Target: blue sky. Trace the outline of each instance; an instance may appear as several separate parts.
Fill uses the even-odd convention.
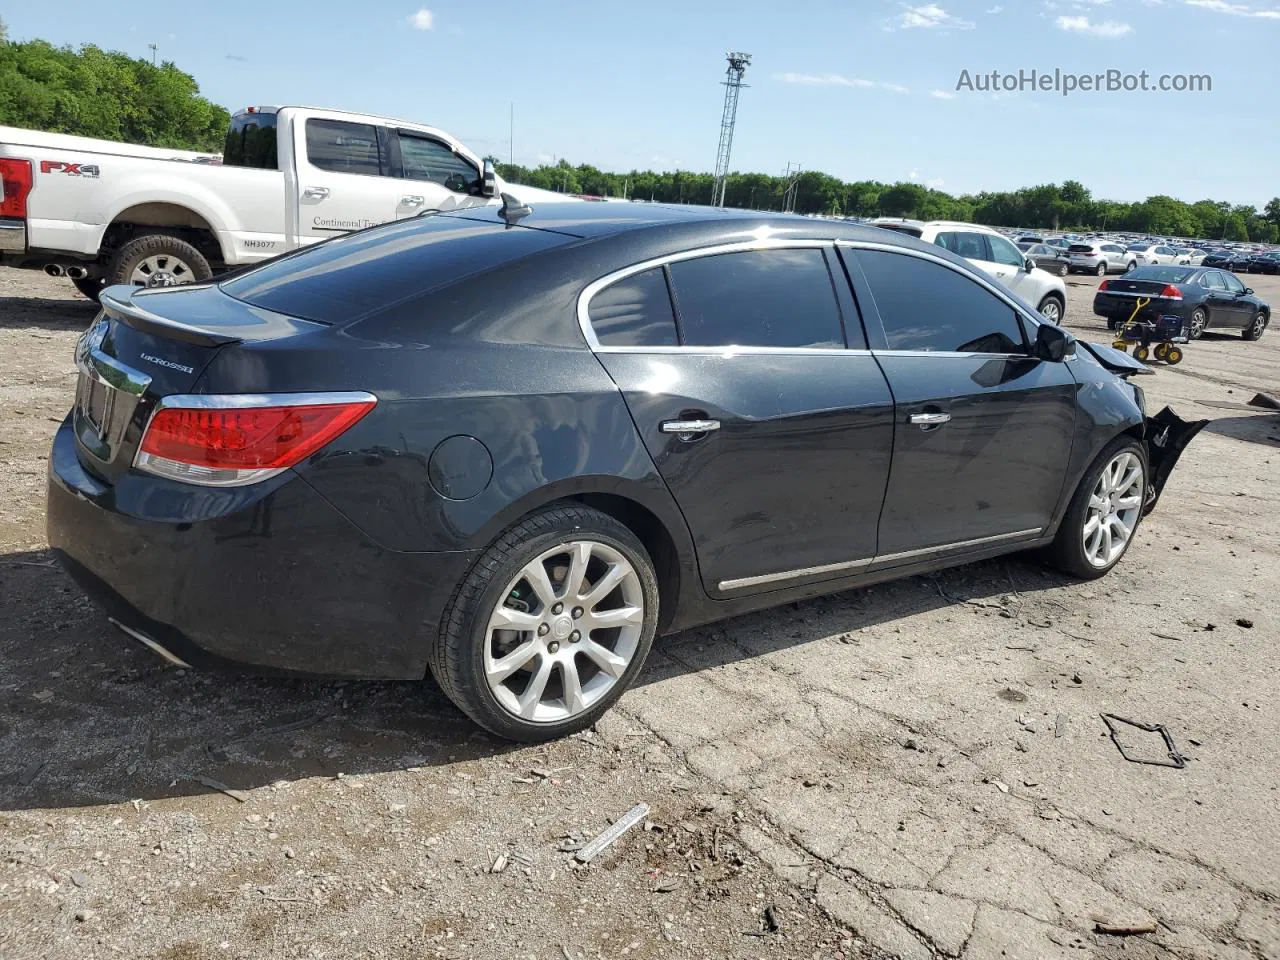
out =
[[[746,50],[754,57],[740,101],[733,167],[777,173],[790,161],[847,179],[918,180],[957,194],[1078,178],[1099,197],[1130,201],[1157,193],[1261,204],[1280,193],[1280,0],[845,0],[620,3],[394,0],[266,0],[166,6],[158,16],[135,4],[72,2],[6,5],[11,39],[41,38],[74,45],[86,42],[149,57],[148,43],[196,77],[205,95],[233,110],[249,104],[307,103],[403,117],[440,126],[482,152],[507,157],[509,105],[515,103],[514,158],[525,165],[562,157],[608,169],[653,168],[710,170],[715,164],[726,50]],[[1056,69],[1079,74],[1108,71],[1212,75],[1212,93],[956,92],[962,69],[977,74]]]

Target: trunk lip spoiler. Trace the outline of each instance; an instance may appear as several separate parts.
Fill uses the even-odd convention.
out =
[[[98,297],[103,310],[117,317],[128,326],[146,333],[156,334],[200,346],[215,347],[241,342],[241,337],[160,316],[140,306],[133,301],[134,294],[142,288],[124,285],[114,285],[103,290]]]

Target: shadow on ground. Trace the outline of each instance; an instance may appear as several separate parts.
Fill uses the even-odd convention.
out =
[[[210,779],[235,789],[251,789],[284,779],[370,773],[412,766],[428,766],[499,754],[515,748],[482,732],[454,708],[432,682],[268,679],[176,670],[109,625],[45,551],[0,556],[0,796],[0,809],[57,808],[208,793]],[[710,640],[700,662],[703,668],[808,643],[965,600],[1050,589],[1067,580],[1036,565],[1015,559],[994,561],[777,608],[660,640],[658,647]],[[664,667],[647,669],[638,682],[653,683],[671,676],[673,660],[663,657]]]
[[[1205,429],[1208,432],[1231,438],[1280,448],[1280,413],[1220,418],[1211,421]]]
[[[87,328],[99,310],[98,304],[80,296],[59,300],[19,297],[0,297],[0,327],[13,329],[28,328],[66,330],[75,330]]]

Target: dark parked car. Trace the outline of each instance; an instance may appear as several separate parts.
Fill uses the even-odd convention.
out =
[[[1246,265],[1246,270],[1251,273],[1274,274],[1280,273],[1280,251],[1269,251],[1251,256]]]
[[[1140,366],[1119,351],[1081,344],[958,256],[912,238],[840,222],[645,204],[552,205],[415,218],[344,236],[208,285],[163,289],[107,288],[99,317],[77,347],[78,397],[52,443],[47,536],[65,567],[126,632],[174,661],[335,675],[422,678],[430,671],[457,705],[496,734],[525,741],[554,737],[590,725],[635,679],[655,636],[756,609],[1039,546],[1059,567],[1079,577],[1101,577],[1117,563],[1195,430],[1166,411],[1148,420],[1141,391],[1123,378]]]
[[[1239,270],[1244,270],[1252,254],[1247,252],[1223,250],[1213,252],[1206,256],[1200,266],[1223,269],[1230,271]]]
[[[1024,254],[1034,260],[1037,267],[1055,274],[1064,278],[1069,272],[1068,260],[1066,251],[1055,248],[1043,243],[1035,243],[1019,242],[1017,245]]]
[[[1228,329],[1241,331],[1245,340],[1259,340],[1269,323],[1271,307],[1230,272],[1202,267],[1172,266],[1145,266],[1130,272],[1122,278],[1103,281],[1095,295],[1094,313],[1107,318],[1109,329],[1118,329],[1133,313],[1141,297],[1151,300],[1145,311],[1152,315],[1174,315],[1189,321],[1189,336],[1196,340],[1208,329]]]

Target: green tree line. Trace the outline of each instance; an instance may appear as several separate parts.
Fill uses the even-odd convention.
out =
[[[87,45],[78,48],[56,47],[44,41],[7,42],[4,25],[0,21],[0,124],[155,146],[220,152],[230,117],[225,109],[200,96],[196,80],[167,61],[157,66],[145,60]]]
[[[1159,194],[1134,203],[1097,199],[1080,183],[1073,180],[1007,191],[955,196],[914,182],[842,181],[820,171],[805,171],[795,178],[795,212],[865,217],[888,216],[934,220],[941,219],[1050,230],[1097,229],[1197,238],[1275,242],[1280,234],[1280,197],[1272,200],[1261,212],[1250,206],[1210,200],[1189,203]],[[637,171],[609,173],[587,164],[572,166],[565,160],[532,168],[494,162],[504,180],[561,192],[677,203],[710,204],[714,177],[710,173]],[[756,173],[732,173],[726,183],[725,206],[763,210],[782,210],[789,182],[785,177]]]

